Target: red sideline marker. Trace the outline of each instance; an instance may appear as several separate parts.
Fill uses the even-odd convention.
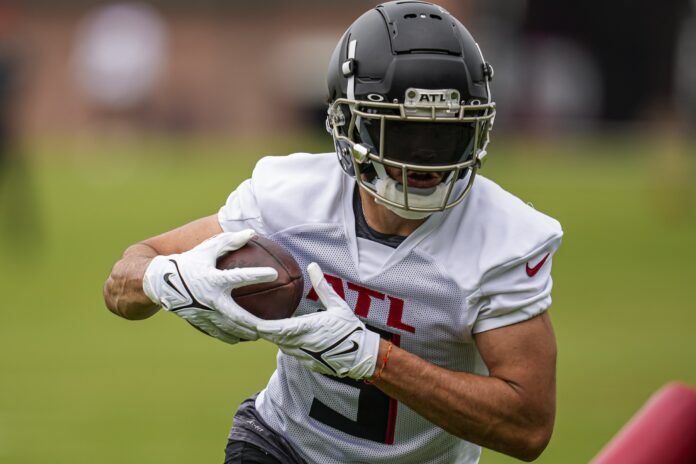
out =
[[[678,383],[670,383],[654,394],[641,410],[637,413],[605,447],[592,462],[592,464],[677,464],[696,463],[696,390],[686,385]]]

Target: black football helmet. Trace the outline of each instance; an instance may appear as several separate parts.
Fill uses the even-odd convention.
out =
[[[351,25],[339,42],[333,54],[328,71],[329,105],[326,130],[332,134],[341,167],[378,201],[403,217],[421,218],[461,203],[469,191],[486,152],[495,115],[489,84],[493,76],[493,69],[484,59],[479,47],[465,27],[440,6],[420,1],[393,1],[380,5],[364,14]],[[435,187],[417,188],[409,185],[409,176],[436,173],[441,182]]]

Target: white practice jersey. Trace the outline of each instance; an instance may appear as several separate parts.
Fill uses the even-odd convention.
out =
[[[251,228],[281,244],[292,254],[304,270],[311,261],[319,263],[329,282],[369,327],[402,348],[434,364],[450,370],[487,375],[487,370],[476,348],[474,334],[527,320],[547,310],[551,303],[551,259],[561,241],[562,231],[559,222],[537,211],[486,178],[478,175],[465,202],[447,212],[434,214],[396,249],[356,236],[352,200],[356,182],[342,172],[334,154],[298,154],[281,157],[268,157],[259,161],[251,177],[234,191],[219,212],[219,221],[225,232]],[[308,463],[326,464],[365,463],[477,463],[481,447],[453,436],[373,386],[314,373],[301,366],[293,357],[278,352],[277,369],[255,403],[263,419],[277,432],[287,438]],[[296,315],[314,313],[322,308],[305,274],[305,291]]]

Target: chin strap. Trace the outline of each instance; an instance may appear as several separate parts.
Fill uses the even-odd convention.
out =
[[[408,189],[407,193],[409,206],[416,208],[440,208],[445,200],[449,189],[449,182],[453,182],[451,176],[447,181],[439,184],[435,188],[429,189],[427,194],[422,194],[415,192],[413,188]],[[388,176],[383,177],[378,174],[373,183],[374,188],[377,194],[385,199],[395,203],[403,204],[404,200],[404,186]],[[403,207],[398,207],[381,200],[380,198],[375,198],[376,203],[383,205],[399,216],[408,219],[422,219],[430,216],[433,212],[414,211]],[[381,171],[385,170],[382,166]]]
[[[378,198],[375,198],[375,202],[385,207],[400,217],[405,219],[416,220],[427,218],[434,213],[428,212],[419,212],[407,210],[400,208],[395,207],[382,201]]]

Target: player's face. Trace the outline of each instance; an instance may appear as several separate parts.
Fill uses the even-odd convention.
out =
[[[460,162],[470,150],[470,144],[473,133],[472,125],[455,123],[445,124],[414,122],[400,122],[390,121],[385,126],[384,137],[385,157],[391,160],[411,164],[427,166],[448,165]],[[420,171],[416,170],[407,170],[408,187],[426,189],[435,187],[445,180],[447,172],[436,172]],[[399,183],[403,183],[401,168],[384,165],[388,175]],[[379,125],[371,121],[366,126],[373,141],[379,141],[380,134]]]

